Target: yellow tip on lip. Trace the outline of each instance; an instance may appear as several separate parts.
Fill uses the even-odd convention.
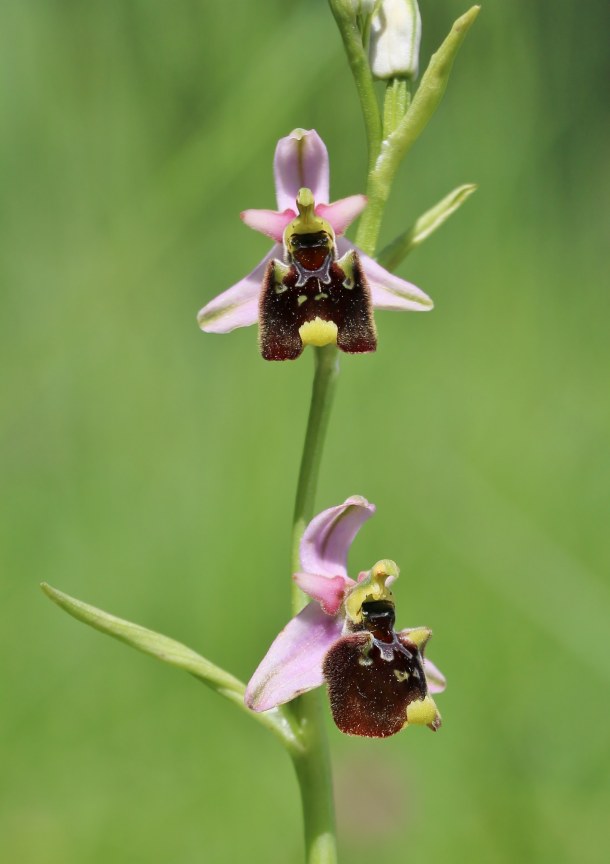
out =
[[[317,347],[322,347],[331,344],[336,344],[338,331],[337,325],[331,321],[326,321],[316,316],[316,318],[303,324],[299,329],[299,335],[304,345],[311,345]]]
[[[407,706],[406,717],[407,724],[424,725],[428,726],[433,724],[435,725],[440,722],[440,717],[435,702],[429,695],[422,700],[413,701]]]

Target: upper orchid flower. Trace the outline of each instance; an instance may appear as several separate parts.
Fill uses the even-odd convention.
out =
[[[388,737],[410,724],[426,725],[434,731],[440,726],[441,719],[431,694],[444,690],[445,680],[440,671],[422,654],[432,631],[422,627],[394,631],[394,601],[390,586],[398,576],[398,568],[393,561],[381,561],[354,581],[347,574],[346,563],[348,550],[361,525],[373,515],[375,507],[360,496],[353,496],[340,505],[324,511],[314,518],[305,530],[300,549],[301,563],[305,572],[295,574],[293,578],[302,590],[313,599],[278,635],[248,684],[245,696],[246,704],[255,711],[264,711],[286,702],[311,689],[327,683],[333,717],[340,730],[349,734],[371,737]]]
[[[222,333],[259,322],[261,354],[269,360],[293,359],[299,356],[306,344],[320,345],[333,344],[350,353],[361,353],[376,350],[376,336],[372,307],[401,311],[424,311],[432,308],[432,300],[417,287],[393,275],[342,237],[348,226],[366,207],[366,196],[356,195],[329,204],[329,166],[327,149],[315,130],[297,129],[278,142],[275,153],[274,170],[278,210],[245,210],[240,217],[249,226],[276,241],[271,250],[250,274],[208,303],[198,314],[199,325],[204,331]]]

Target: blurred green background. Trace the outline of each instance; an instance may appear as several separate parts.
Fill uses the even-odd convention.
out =
[[[364,190],[364,133],[355,92],[331,15],[323,0],[212,2],[208,0],[9,0],[0,7],[1,550],[0,859],[7,864],[193,864],[249,860],[280,864],[301,860],[301,829],[297,788],[288,759],[271,735],[199,684],[76,623],[48,602],[37,586],[43,580],[115,613],[172,635],[247,679],[288,614],[290,516],[312,372],[310,351],[297,364],[267,364],[258,357],[255,327],[222,338],[198,332],[194,314],[206,301],[246,273],[268,248],[264,238],[240,225],[240,209],[274,206],[271,165],[275,141],[296,126],[318,129],[330,149],[333,198]],[[358,492],[379,506],[351,552],[354,572],[385,556],[399,561],[398,624],[434,627],[431,655],[447,674],[450,688],[438,701],[446,722],[437,736],[416,728],[382,743],[344,738],[330,725],[343,861],[606,862],[609,789],[608,684],[610,423],[607,255],[601,256],[609,220],[607,4],[489,0],[462,49],[444,102],[402,170],[383,225],[386,241],[457,184],[476,181],[481,188],[456,216],[399,268],[437,302],[432,315],[377,314],[381,348],[374,357],[344,357],[318,498],[319,510]],[[466,5],[452,0],[422,0],[424,62]]]

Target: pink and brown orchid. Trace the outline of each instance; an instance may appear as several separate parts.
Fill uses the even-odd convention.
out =
[[[388,737],[410,724],[426,725],[435,731],[440,725],[440,716],[431,694],[441,692],[445,687],[445,678],[423,654],[432,631],[423,627],[394,631],[394,599],[390,588],[400,572],[393,561],[383,560],[354,580],[347,575],[347,553],[359,529],[375,512],[375,507],[360,496],[352,496],[340,505],[323,511],[310,522],[303,535],[300,552],[303,571],[294,575],[295,582],[312,600],[278,635],[247,686],[245,702],[253,711],[264,711],[289,701],[309,690],[327,683],[333,719],[344,733],[369,737]]]
[[[319,346],[332,343],[348,353],[365,353],[376,349],[376,334],[372,308],[400,311],[428,311],[433,305],[429,297],[414,285],[393,275],[343,237],[348,226],[366,208],[366,196],[357,194],[329,204],[329,162],[326,147],[315,130],[297,129],[277,143],[274,162],[275,185],[278,211],[248,209],[240,215],[245,224],[271,238],[275,245],[252,272],[204,306],[198,314],[199,325],[206,332],[223,333],[258,322],[262,355],[268,360],[295,359],[307,344]]]

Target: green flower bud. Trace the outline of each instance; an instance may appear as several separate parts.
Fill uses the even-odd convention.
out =
[[[421,34],[421,17],[416,0],[382,0],[371,20],[369,51],[370,65],[375,78],[382,79],[403,78],[412,79],[417,77]]]
[[[358,16],[367,16],[371,14],[376,4],[377,0],[331,0],[330,4],[334,12],[337,12],[349,18],[354,18]]]

